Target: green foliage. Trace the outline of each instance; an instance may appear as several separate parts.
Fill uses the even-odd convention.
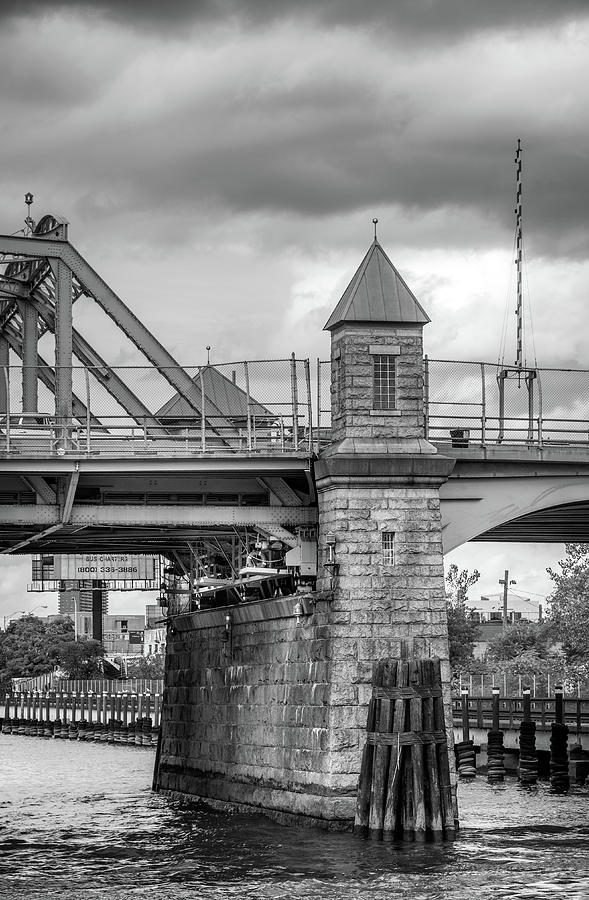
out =
[[[11,623],[5,632],[0,633],[0,686],[3,691],[9,688],[12,678],[31,677],[48,673],[59,663],[59,649],[65,642],[74,640],[73,624],[68,618],[62,618],[47,625],[38,617],[30,615],[19,618]]]
[[[581,665],[589,659],[589,544],[581,543],[565,543],[566,557],[559,561],[560,573],[548,568],[547,572],[556,587],[550,598],[549,620],[553,626],[556,635],[562,643],[562,650],[565,658],[569,664]]]
[[[459,571],[456,564],[451,564],[446,575],[447,593],[454,607],[464,607],[468,598],[468,590],[480,579],[480,573],[475,568],[471,574],[467,569]]]
[[[156,655],[140,656],[134,659],[128,659],[127,666],[128,677],[152,679],[164,678],[164,655],[160,654],[154,654]]]
[[[517,622],[503,628],[489,643],[487,650],[487,659],[491,662],[511,661],[526,654],[529,659],[533,657],[538,661],[547,659],[550,654],[550,648],[553,642],[552,637],[552,628],[547,624],[540,624],[528,622]]]
[[[448,616],[449,653],[450,663],[453,672],[457,673],[471,669],[474,658],[474,646],[479,636],[479,627],[466,605],[469,588],[477,582],[481,575],[476,569],[471,573],[466,569],[459,571],[457,565],[451,564],[448,569],[446,580],[448,591],[448,602],[447,606]]]
[[[59,646],[58,653],[59,663],[67,678],[90,678],[98,676],[102,673],[102,660],[105,653],[104,648],[100,642],[92,639],[84,639],[76,641],[65,641]]]
[[[474,657],[474,647],[479,635],[479,626],[470,613],[462,606],[455,607],[448,602],[448,620],[449,656],[451,668],[455,672],[471,670]]]

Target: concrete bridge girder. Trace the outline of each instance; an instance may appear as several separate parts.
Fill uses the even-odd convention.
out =
[[[470,540],[515,539],[522,541],[551,541],[578,540],[578,530],[566,537],[566,525],[556,529],[547,518],[545,527],[540,531],[541,512],[589,501],[589,452],[586,461],[572,465],[555,462],[540,463],[535,459],[504,462],[485,460],[473,464],[471,460],[458,460],[451,477],[440,489],[443,551],[447,553]],[[506,539],[500,528],[510,522],[514,536]],[[589,541],[589,522],[586,535]],[[538,514],[532,522],[531,515]]]

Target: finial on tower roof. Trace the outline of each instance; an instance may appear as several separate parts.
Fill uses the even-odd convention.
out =
[[[210,354],[211,346],[209,345],[206,346],[207,354],[207,365],[211,364],[210,363]]]
[[[34,198],[32,192],[27,192],[24,197],[25,203],[27,207],[27,215],[25,219],[26,234],[32,234],[35,226],[35,223],[31,215],[31,207],[33,203]]]
[[[374,240],[377,241],[377,225],[379,220],[375,217],[372,221],[374,226]]]

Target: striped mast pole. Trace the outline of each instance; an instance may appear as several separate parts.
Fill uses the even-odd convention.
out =
[[[516,204],[515,208],[516,226],[516,261],[516,306],[517,328],[516,342],[517,346],[515,366],[520,370],[523,365],[523,316],[522,283],[523,243],[522,198],[522,154],[521,139],[518,138],[515,160],[516,168]]]

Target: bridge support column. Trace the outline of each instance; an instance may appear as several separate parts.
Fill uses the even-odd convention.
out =
[[[23,411],[36,412],[38,408],[38,315],[32,304],[22,300],[19,304],[23,327],[23,348],[22,363],[23,367],[22,386],[22,397]]]
[[[454,461],[436,456],[335,456],[319,460],[315,469],[319,506],[320,569],[325,573],[319,586],[333,591],[329,612],[330,645],[329,654],[330,678],[330,744],[333,787],[354,794],[360,770],[368,701],[371,695],[373,665],[378,659],[402,656],[406,648],[416,657],[439,656],[446,690],[447,732],[453,733],[450,708],[447,621],[442,550],[439,487],[449,475]],[[331,551],[335,563],[328,563]]]
[[[63,261],[53,259],[51,263],[54,271],[56,287],[55,340],[55,410],[57,425],[56,446],[64,449],[68,446],[69,430],[72,419],[72,328],[73,324],[72,303],[72,273]]]
[[[375,240],[326,326],[332,333],[332,444],[314,466],[319,512],[319,593],[314,604],[299,596],[234,607],[225,613],[224,631],[221,609],[177,617],[170,632],[166,670],[166,697],[155,785],[161,789],[196,794],[217,801],[246,804],[284,818],[294,815],[332,827],[352,827],[375,661],[402,655],[406,643],[414,655],[440,657],[446,689],[447,729],[451,737],[447,622],[443,567],[439,489],[453,468],[454,460],[441,457],[424,438],[422,325],[429,319]]]

